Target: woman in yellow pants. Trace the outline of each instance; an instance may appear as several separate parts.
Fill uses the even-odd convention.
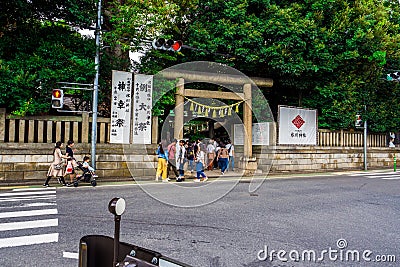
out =
[[[156,181],[158,181],[159,177],[162,177],[162,181],[164,182],[168,182],[169,180],[167,177],[167,168],[168,156],[168,152],[164,150],[161,143],[159,143],[156,153],[158,157],[158,165],[156,175]]]

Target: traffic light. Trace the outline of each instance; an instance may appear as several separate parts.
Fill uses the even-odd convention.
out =
[[[387,74],[387,80],[390,81],[400,81],[400,74],[397,72],[393,72],[395,73],[391,73]]]
[[[162,50],[178,52],[180,51],[183,45],[183,42],[179,40],[177,41],[175,41],[171,39],[158,38],[153,40],[152,45],[154,49],[158,49]]]
[[[63,106],[63,96],[64,98],[63,90],[59,89],[53,89],[52,94],[52,98],[51,105],[52,103],[52,108],[57,109],[61,109]]]
[[[356,116],[355,127],[358,128],[362,128],[364,127],[363,122],[361,116],[362,115],[357,114]]]

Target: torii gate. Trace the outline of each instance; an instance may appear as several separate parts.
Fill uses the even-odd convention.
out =
[[[258,86],[271,87],[273,86],[273,80],[269,78],[258,78],[260,77],[247,78],[237,75],[220,74],[185,71],[179,70],[181,71],[163,71],[163,77],[170,79],[178,79],[176,86],[177,90],[175,96],[176,101],[175,106],[174,137],[177,139],[183,139],[184,113],[184,107],[185,97],[208,98],[221,99],[238,100],[244,102],[244,108],[243,121],[245,133],[244,148],[244,152],[245,170],[247,168],[249,161],[255,162],[252,152],[252,95],[250,79]],[[243,93],[214,91],[193,89],[186,89],[184,85],[186,80],[189,81],[210,83],[215,84],[243,85]]]

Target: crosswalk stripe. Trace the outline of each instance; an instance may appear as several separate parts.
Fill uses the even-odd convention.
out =
[[[56,191],[54,190],[50,191],[50,190],[46,191],[37,191],[29,192],[31,191],[25,192],[20,192],[4,193],[0,193],[0,197],[11,197],[18,196],[35,195],[43,195],[56,194]]]
[[[52,199],[56,199],[56,198],[55,194],[54,196],[41,196],[25,197],[7,198],[0,198],[0,202],[12,202],[19,201],[36,200],[43,200]]]
[[[37,207],[52,206],[57,206],[57,204],[55,203],[47,202],[49,203],[43,202],[39,202],[35,203],[28,203],[23,205],[22,207]]]
[[[372,176],[387,175],[396,175],[396,173],[394,172],[388,173],[390,172],[385,172],[383,173],[359,173],[349,175],[351,176]]]
[[[58,219],[48,219],[44,220],[40,220],[26,221],[18,222],[4,223],[0,223],[0,231],[20,230],[25,229],[41,228],[58,226]]]
[[[400,175],[378,175],[380,176],[376,175],[378,176],[370,176],[367,178],[383,178],[381,179],[390,178],[400,178]]]
[[[56,189],[54,188],[15,188],[11,190],[14,192],[25,191],[52,191]]]
[[[400,173],[396,172],[372,172],[368,173],[358,173],[352,174],[349,176],[356,177],[364,177],[368,179],[373,179],[392,180],[400,180]]]
[[[8,192],[0,193],[0,211],[3,210],[0,214],[0,232],[5,237],[0,239],[0,249],[4,248],[35,245],[37,244],[52,243],[58,242],[59,238],[59,234],[54,230],[59,225],[58,218],[54,218],[58,213],[56,199],[56,190],[53,188],[18,188]],[[26,231],[27,235],[22,235],[21,229]],[[21,218],[14,221],[8,218]]]
[[[41,209],[39,210],[20,211],[6,212],[1,212],[0,214],[0,218],[9,218],[22,217],[32,216],[51,215],[58,214],[57,209]]]
[[[40,244],[47,243],[51,243],[58,242],[59,237],[59,233],[52,233],[48,234],[35,235],[25,236],[15,237],[5,238],[1,238],[0,241],[0,248],[13,247],[28,245]]]
[[[65,252],[64,250],[63,254],[63,258],[75,259],[79,259],[79,253],[73,252]]]

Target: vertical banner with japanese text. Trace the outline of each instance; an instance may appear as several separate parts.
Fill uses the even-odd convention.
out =
[[[151,138],[152,130],[151,132],[152,116],[152,104],[153,82],[153,75],[134,74],[134,95],[133,128],[133,144],[151,144]]]
[[[129,144],[130,142],[131,123],[132,103],[132,72],[126,72],[118,71],[112,70],[112,90],[111,113],[110,142],[110,143],[125,144]]]
[[[278,143],[282,145],[317,145],[317,134],[318,130],[317,117],[317,110],[283,106],[279,106],[278,120],[279,126],[279,133]]]

